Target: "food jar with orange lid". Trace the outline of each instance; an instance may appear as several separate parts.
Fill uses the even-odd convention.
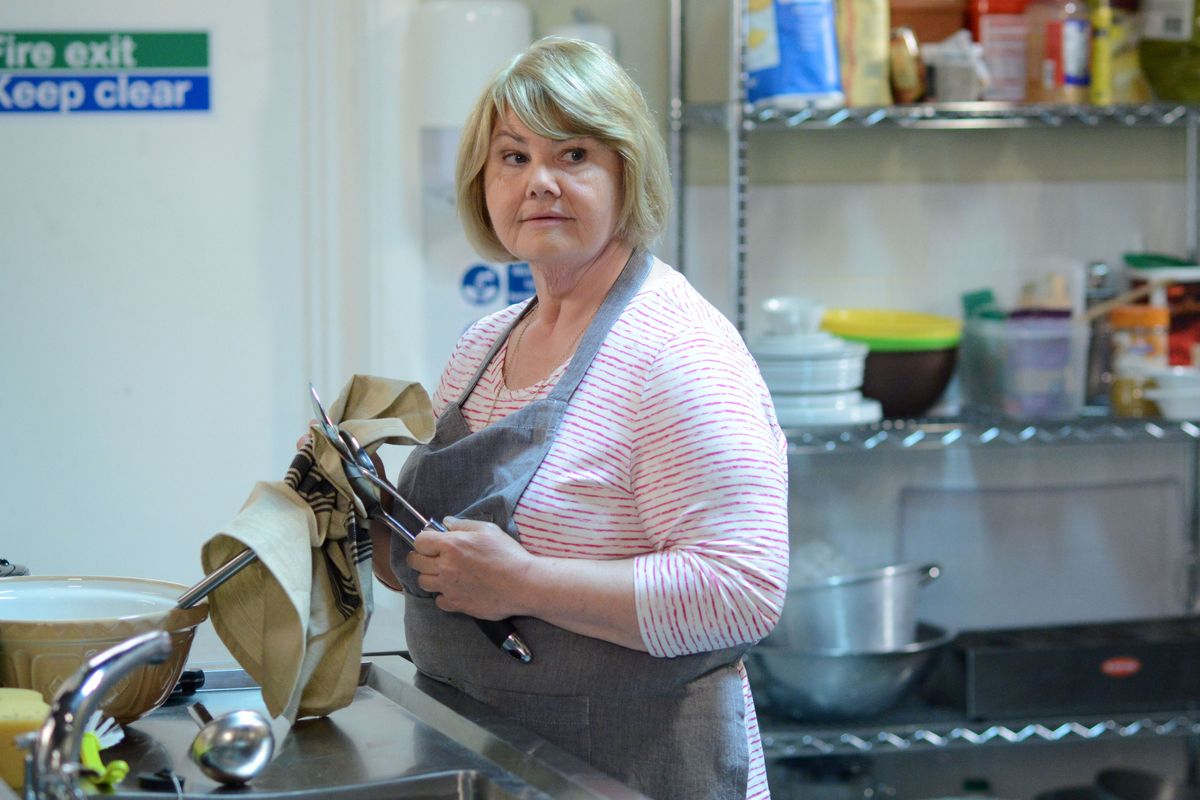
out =
[[[1168,335],[1170,319],[1169,308],[1149,305],[1127,305],[1116,308],[1110,313],[1113,378],[1110,397],[1113,416],[1137,418],[1159,416],[1159,410],[1154,402],[1144,396],[1152,371],[1166,367],[1168,363]]]

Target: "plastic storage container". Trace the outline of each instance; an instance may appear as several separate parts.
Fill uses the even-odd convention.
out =
[[[999,413],[1015,418],[1067,418],[1077,416],[1083,404],[1086,379],[1090,327],[1068,318],[970,319],[965,326],[961,346],[960,380],[964,407],[972,411],[992,414]]]

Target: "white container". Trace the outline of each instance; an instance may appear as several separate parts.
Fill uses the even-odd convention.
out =
[[[1200,391],[1200,367],[1177,366],[1145,370],[1144,377],[1154,382],[1158,388],[1171,390],[1188,389]]]
[[[825,395],[803,394],[771,394],[779,425],[786,428],[841,427],[872,424],[882,420],[882,407],[878,401],[862,397],[860,391],[845,393],[836,393],[832,402]]]
[[[1200,420],[1200,387],[1196,388],[1148,388],[1143,391],[1145,398],[1152,401],[1160,410],[1164,418],[1177,421],[1193,421]]]

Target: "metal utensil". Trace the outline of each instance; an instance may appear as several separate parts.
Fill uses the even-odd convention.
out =
[[[210,593],[251,563],[257,560],[257,554],[252,550],[247,548],[208,575],[181,595],[176,603],[176,607],[182,609],[191,608],[197,604]]]
[[[447,530],[442,523],[424,516],[402,495],[388,482],[379,475],[370,456],[350,432],[340,429],[332,420],[325,409],[314,386],[310,382],[310,394],[313,408],[317,416],[319,425],[326,438],[343,459],[358,467],[363,472],[363,477],[397,501],[424,527],[443,532]]]
[[[425,526],[440,532],[448,532],[442,524],[422,515],[393,487],[378,474],[370,457],[352,435],[337,428],[325,410],[314,387],[310,382],[310,393],[314,409],[318,415],[319,427],[341,458],[343,468],[352,490],[362,503],[369,518],[377,519],[404,538],[411,546],[416,539],[406,528],[383,509],[382,505],[370,486],[385,490]],[[498,647],[523,663],[532,662],[532,652],[521,638],[511,620],[486,620],[473,618],[478,628]]]
[[[368,519],[380,521],[387,527],[402,538],[411,548],[415,543],[415,535],[385,510],[363,471],[343,459],[342,466],[352,491],[362,504]]]
[[[271,761],[275,744],[273,732],[266,718],[256,711],[240,710],[228,713],[214,719],[202,703],[194,703],[188,707],[188,713],[201,728],[189,749],[189,756],[208,777],[227,785],[242,785],[259,775]]]
[[[406,510],[422,524],[423,528],[430,528],[439,532],[448,531],[441,522],[423,515],[401,494],[388,482],[379,475],[370,457],[355,438],[349,431],[339,429],[339,433],[350,454],[361,468],[365,478],[379,488],[385,491],[394,499],[401,503]]]

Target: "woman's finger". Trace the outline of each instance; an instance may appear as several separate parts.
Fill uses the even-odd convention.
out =
[[[438,532],[428,529],[417,534],[413,542],[412,546],[414,553],[422,556],[435,557],[439,555],[442,549],[441,544],[437,538],[440,532]]]
[[[434,559],[415,552],[411,552],[405,557],[406,565],[418,573],[432,575],[437,574],[434,569],[435,563]]]

